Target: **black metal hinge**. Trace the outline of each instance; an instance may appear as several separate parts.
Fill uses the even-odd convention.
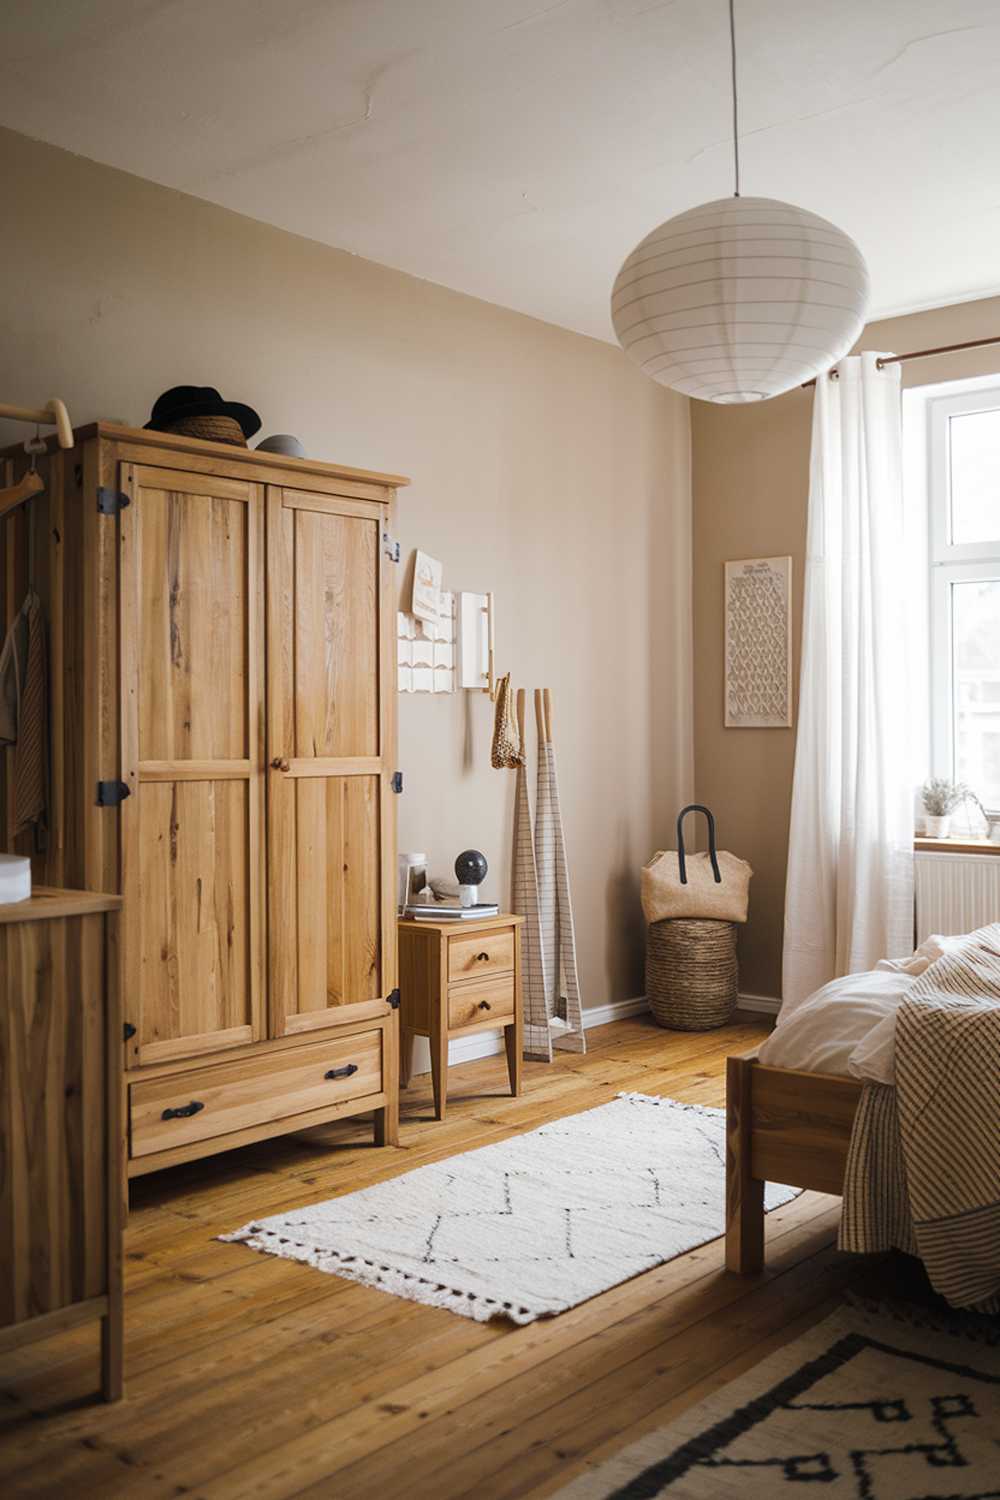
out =
[[[102,486],[97,488],[97,510],[101,515],[115,516],[119,514],[121,510],[129,506],[131,502],[130,497],[124,492],[112,487]]]
[[[400,1005],[400,991],[396,987],[387,998],[387,1004],[394,1010],[398,1009]]]
[[[124,1040],[127,1041],[131,1039],[136,1033],[136,1028],[132,1023],[126,1022],[123,1025]]]
[[[395,793],[400,795],[403,791],[403,775],[401,771],[395,771],[391,778],[391,790]]]
[[[382,537],[383,548],[386,556],[393,562],[398,564],[400,561],[400,546],[399,542],[391,537],[387,532],[383,532]]]
[[[96,801],[98,806],[107,807],[115,807],[120,805],[131,793],[127,784],[119,780],[106,780],[97,782],[97,792]]]

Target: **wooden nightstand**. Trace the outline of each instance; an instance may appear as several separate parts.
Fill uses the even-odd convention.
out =
[[[414,1037],[419,1034],[429,1037],[436,1119],[445,1118],[449,1037],[503,1028],[512,1096],[520,1095],[523,1022],[520,955],[520,915],[504,914],[480,920],[400,920],[398,924],[401,1046],[401,1086],[409,1083]]]

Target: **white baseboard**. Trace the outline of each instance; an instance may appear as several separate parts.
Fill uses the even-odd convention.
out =
[[[780,1009],[781,1003],[779,999],[772,997],[740,993],[737,1002],[740,1009],[748,1011],[771,1015],[777,1015]]]
[[[449,1066],[501,1053],[504,1049],[502,1031],[476,1033],[469,1036],[456,1038],[449,1043]],[[584,1030],[602,1025],[646,1011],[649,1006],[644,996],[583,1009]],[[430,1069],[429,1043],[426,1038],[416,1037],[414,1047],[413,1074],[428,1073]]]
[[[610,1023],[647,1011],[649,1007],[645,995],[635,998],[583,1009],[583,1023],[585,1029]]]
[[[495,1032],[481,1032],[452,1040],[449,1044],[449,1066],[501,1053],[504,1049],[502,1030]],[[629,999],[583,1009],[583,1025],[586,1030],[648,1011],[648,1003],[645,996]],[[740,993],[737,1004],[743,1010],[776,1016],[782,1002],[776,998]],[[429,1043],[426,1038],[416,1037],[414,1047],[413,1074],[429,1073],[430,1069]]]

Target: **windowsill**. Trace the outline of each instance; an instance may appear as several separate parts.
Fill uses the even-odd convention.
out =
[[[913,849],[917,852],[1000,855],[1000,843],[992,842],[986,839],[978,839],[966,836],[940,839],[915,836]]]

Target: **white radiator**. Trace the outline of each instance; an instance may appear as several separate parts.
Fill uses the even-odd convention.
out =
[[[951,854],[921,851],[914,855],[916,941],[921,944],[932,932],[947,935],[965,933],[992,922],[1000,921],[1000,855]]]

